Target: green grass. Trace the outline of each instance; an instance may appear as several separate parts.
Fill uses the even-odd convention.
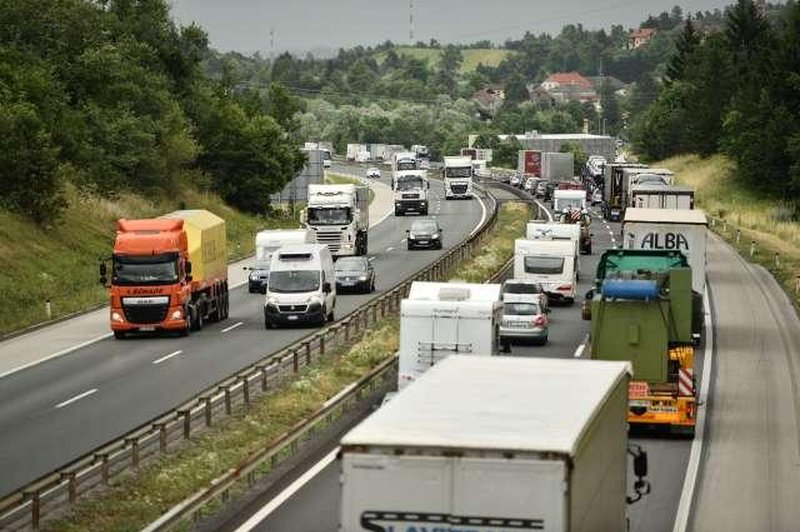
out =
[[[487,240],[480,253],[460,265],[452,277],[461,281],[478,283],[483,282],[496,272],[513,256],[515,240],[524,237],[528,220],[532,218],[532,212],[527,204],[520,202],[511,202],[502,204],[498,217],[497,223],[490,232]]]
[[[44,301],[51,299],[53,319],[107,302],[107,292],[98,282],[98,258],[110,256],[117,219],[157,216],[182,207],[208,209],[226,220],[231,259],[245,257],[253,252],[255,232],[264,228],[296,227],[297,223],[289,216],[279,213],[267,219],[243,214],[227,206],[217,196],[186,189],[176,198],[154,200],[126,193],[114,200],[80,193],[68,185],[66,195],[69,206],[62,217],[50,227],[38,227],[21,217],[4,210],[0,211],[0,288],[4,300],[0,308],[0,335],[47,320]]]
[[[338,174],[326,172],[325,179],[325,184],[345,184],[364,185],[369,186],[369,184],[360,179],[355,178]],[[374,192],[370,186],[369,195],[369,202],[371,203],[374,199]]]
[[[291,427],[320,408],[324,402],[370,371],[399,349],[399,319],[394,317],[383,320],[352,345],[341,349],[331,356],[304,370],[298,379],[283,384],[273,395],[255,400],[250,410],[240,410],[182,448],[167,454],[141,468],[137,473],[123,476],[109,489],[77,503],[66,517],[45,527],[59,532],[138,530],[245,459]],[[502,266],[513,253],[514,240],[525,233],[525,225],[531,214],[527,205],[520,203],[505,203],[501,209],[497,225],[490,233],[482,252],[466,262],[454,277],[480,282],[486,280]],[[475,270],[482,271],[483,278],[475,278]]]
[[[800,223],[791,220],[790,209],[782,202],[761,197],[739,185],[735,179],[736,166],[732,161],[722,156],[716,156],[704,159],[692,155],[674,157],[653,165],[668,168],[676,172],[676,180],[681,184],[691,186],[695,189],[696,205],[718,221],[712,228],[747,259],[762,265],[772,272],[792,298],[796,307],[800,308],[800,300],[795,290],[795,280],[800,271]],[[756,254],[750,258],[750,242],[756,242]],[[780,267],[775,264],[775,253],[780,253]],[[736,240],[737,231],[741,231],[738,244]]]
[[[473,72],[480,63],[486,66],[496,67],[513,52],[505,49],[467,49],[462,51],[463,60],[460,69],[460,74],[467,74]],[[434,67],[439,63],[442,53],[442,49],[430,48],[406,47],[399,47],[396,52],[400,55],[426,61],[429,67]],[[379,62],[383,60],[385,53],[380,53],[377,58]]]

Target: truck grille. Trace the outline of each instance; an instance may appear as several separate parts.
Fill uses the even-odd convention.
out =
[[[152,305],[122,305],[126,320],[130,323],[139,324],[149,324],[161,322],[165,320],[168,310],[169,304],[154,304]]]
[[[341,234],[339,231],[333,232],[321,231],[317,231],[316,236],[317,243],[327,245],[329,249],[332,253],[339,252],[341,245]]]
[[[467,188],[468,188],[466,184],[451,184],[451,191],[456,194],[464,194],[467,192]]]
[[[307,305],[303,304],[301,305],[278,305],[279,312],[284,313],[303,313],[307,310]]]
[[[420,195],[417,193],[403,193],[401,197],[403,198],[401,199],[419,199]]]

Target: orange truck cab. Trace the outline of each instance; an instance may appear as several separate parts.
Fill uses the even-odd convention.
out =
[[[110,287],[110,326],[116,338],[121,339],[128,333],[158,331],[173,331],[185,336],[192,330],[200,330],[206,321],[219,321],[227,318],[229,313],[227,270],[227,247],[224,220],[205,210],[185,210],[174,212],[158,219],[119,220],[111,263],[110,277],[106,263],[100,264],[100,281]]]

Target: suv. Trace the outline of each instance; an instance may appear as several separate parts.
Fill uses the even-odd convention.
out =
[[[422,219],[414,221],[411,227],[407,232],[407,250],[422,248],[435,249],[442,249],[442,230],[436,219]]]

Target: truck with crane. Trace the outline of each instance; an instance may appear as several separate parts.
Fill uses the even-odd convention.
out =
[[[225,223],[223,219],[206,210],[179,210],[156,219],[119,220],[112,254],[110,273],[106,260],[100,263],[100,283],[109,287],[110,297],[110,326],[115,338],[122,339],[130,333],[155,332],[175,332],[182,336],[201,329],[206,321],[214,322],[226,319],[229,314],[228,273],[227,263],[228,257]]]

